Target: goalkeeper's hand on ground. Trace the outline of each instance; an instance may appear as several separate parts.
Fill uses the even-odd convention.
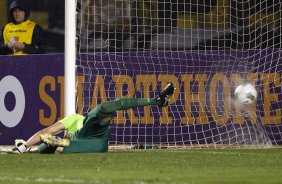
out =
[[[26,141],[22,139],[16,139],[15,142],[14,146],[15,145],[17,147],[21,146],[21,145],[26,143]]]
[[[15,142],[15,146],[12,148],[10,153],[16,153],[20,154],[25,152],[29,152],[30,148],[31,147],[27,148],[24,144],[27,142],[21,139],[16,139]]]

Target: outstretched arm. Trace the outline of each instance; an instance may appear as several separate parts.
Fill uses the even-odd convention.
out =
[[[24,144],[27,148],[38,143],[39,141],[40,143],[40,135],[45,134],[57,135],[58,134],[64,131],[65,129],[65,128],[61,122],[57,122],[52,125],[44,129],[37,132],[27,140],[28,141]]]

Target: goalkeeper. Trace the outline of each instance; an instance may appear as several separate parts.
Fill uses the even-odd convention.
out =
[[[15,153],[22,153],[30,151],[31,146],[37,144],[41,140],[43,143],[39,145],[38,150],[41,153],[81,153],[104,152],[108,152],[108,142],[110,133],[109,131],[109,127],[113,114],[118,110],[124,110],[135,107],[152,105],[167,106],[169,98],[174,93],[174,87],[172,83],[169,83],[160,94],[156,98],[144,99],[138,98],[118,99],[102,103],[98,105],[84,117],[84,116],[76,114],[68,116],[52,125],[34,134],[27,142],[23,141],[16,142],[15,146],[11,151]],[[56,136],[54,136],[66,130],[65,137],[62,139]]]

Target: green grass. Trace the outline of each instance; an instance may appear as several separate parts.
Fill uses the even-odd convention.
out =
[[[90,183],[120,183],[124,184],[167,183],[167,184],[178,183],[206,184],[213,183],[217,184],[222,183],[237,183],[241,184],[248,183],[260,184],[273,183],[282,183],[282,179],[281,175],[282,169],[282,149],[191,149],[189,150],[156,150],[134,151],[112,151],[108,153],[100,154],[82,154],[60,155],[42,155],[34,153],[33,154],[11,155],[13,154],[0,155],[0,183],[6,184],[13,183],[27,184],[38,183],[79,183],[83,184]]]

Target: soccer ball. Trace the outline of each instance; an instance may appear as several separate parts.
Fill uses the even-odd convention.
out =
[[[250,84],[241,84],[243,85],[239,85],[235,90],[235,94],[234,92],[235,98],[236,103],[246,105],[254,103],[257,99],[257,92],[254,86]]]

